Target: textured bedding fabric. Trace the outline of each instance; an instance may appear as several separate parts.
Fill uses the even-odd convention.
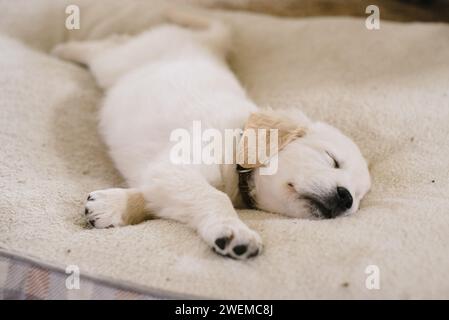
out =
[[[86,278],[81,275],[77,276],[77,270],[72,266],[68,266],[67,270],[60,270],[20,257],[13,256],[0,251],[0,300],[89,300],[93,299],[98,300],[156,300],[162,298],[140,293],[123,287],[101,282],[91,278]]]
[[[212,12],[234,28],[235,49],[230,63],[251,97],[260,105],[276,108],[296,106],[313,118],[328,121],[355,139],[369,163],[374,185],[355,216],[326,221],[297,220],[257,211],[242,211],[241,215],[247,224],[261,234],[265,245],[263,255],[249,261],[235,261],[217,256],[187,227],[175,222],[158,220],[116,229],[92,230],[87,228],[82,218],[83,204],[88,191],[122,185],[122,180],[114,169],[96,132],[96,113],[102,94],[87,70],[49,56],[45,51],[61,40],[102,37],[114,31],[137,32],[158,22],[159,4],[153,1],[140,1],[119,10],[120,1],[97,2],[81,7],[81,31],[64,30],[64,1],[0,1],[0,77],[0,247],[9,252],[32,258],[63,269],[69,264],[79,265],[82,274],[155,292],[175,294],[179,297],[248,298],[449,298],[449,76],[449,24],[405,24],[382,22],[380,31],[368,31],[360,18],[321,18],[283,19],[247,13]],[[378,267],[381,288],[371,290],[366,285],[370,264]]]

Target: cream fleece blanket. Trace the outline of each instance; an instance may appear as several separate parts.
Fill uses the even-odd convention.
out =
[[[140,2],[112,14],[108,11],[121,1],[108,1],[107,11],[101,2],[82,7],[82,25],[80,31],[70,32],[64,29],[64,3],[51,1],[4,1],[0,2],[0,30],[12,36],[0,35],[0,248],[62,268],[70,264],[78,264],[83,274],[159,293],[218,298],[449,298],[449,26],[445,24],[403,24],[382,22],[380,31],[367,31],[362,19],[340,18],[279,19],[255,14],[215,12],[235,29],[235,50],[230,63],[253,99],[260,105],[278,108],[297,106],[313,118],[328,121],[353,137],[370,163],[374,186],[355,216],[326,221],[295,220],[257,211],[240,212],[246,223],[263,237],[266,249],[260,257],[244,262],[218,257],[188,228],[176,222],[156,220],[116,229],[88,230],[82,220],[83,202],[89,191],[120,185],[122,181],[112,166],[96,133],[96,111],[102,97],[88,71],[78,66],[59,60],[19,42],[23,41],[34,48],[48,49],[63,39],[101,37],[113,31],[138,32],[158,21],[158,5],[154,1]],[[378,290],[367,290],[365,270],[370,264],[379,267],[380,286]]]

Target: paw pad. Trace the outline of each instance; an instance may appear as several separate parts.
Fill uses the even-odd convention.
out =
[[[231,239],[227,237],[221,237],[223,238],[219,238],[215,240],[215,242],[216,246],[222,250],[224,250],[226,246],[227,246]]]
[[[223,229],[218,229],[218,235],[213,242],[212,247],[213,251],[218,254],[224,256],[234,259],[243,260],[257,256],[261,252],[262,246],[260,238],[257,234],[245,226],[239,225],[237,227],[231,226],[232,227],[227,226]]]
[[[238,245],[233,248],[233,252],[237,255],[241,255],[245,253],[247,250],[247,246],[245,245]]]

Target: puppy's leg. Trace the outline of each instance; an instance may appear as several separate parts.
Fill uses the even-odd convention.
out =
[[[87,65],[90,63],[92,59],[108,50],[124,43],[129,39],[129,35],[114,35],[110,37],[102,40],[86,41],[85,42],[73,41],[68,42],[59,44],[54,47],[51,54],[65,60],[71,61]]]
[[[180,10],[172,8],[171,10],[167,12],[167,18],[172,22],[186,27],[193,28],[194,35],[204,44],[211,49],[218,55],[225,57],[231,48],[231,31],[229,27],[221,21],[196,13],[192,11]]]
[[[245,259],[257,255],[262,249],[262,244],[260,236],[243,223],[239,218],[228,196],[210,185],[204,177],[199,172],[188,166],[180,166],[163,163],[151,167],[144,179],[144,184],[140,189],[146,201],[147,206],[155,216],[175,220],[187,224],[197,231],[204,241],[218,253],[238,259]]]
[[[142,187],[131,189],[108,189],[91,192],[87,199],[85,210],[86,217],[92,226],[99,228],[105,228],[122,226],[139,223],[151,217],[156,217],[170,219],[185,223],[192,227],[217,253],[239,259],[245,259],[255,256],[262,251],[262,242],[259,235],[244,224],[239,218],[228,196],[210,185],[200,173],[189,168],[171,165],[160,165],[150,170]]]
[[[115,227],[133,224],[137,224],[149,218],[150,217],[149,213],[145,208],[145,200],[140,190],[134,189],[127,189],[113,188],[111,189],[99,190],[90,193],[87,199],[85,209],[85,214],[87,219],[91,225],[97,228],[104,228]]]

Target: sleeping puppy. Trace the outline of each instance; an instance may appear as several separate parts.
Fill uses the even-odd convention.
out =
[[[133,37],[118,36],[98,41],[65,43],[57,46],[52,53],[62,58],[87,65],[106,94],[99,116],[99,129],[116,166],[127,182],[129,188],[113,188],[91,192],[86,201],[85,216],[94,228],[118,227],[138,223],[150,217],[172,219],[190,225],[216,253],[238,259],[245,259],[258,255],[262,249],[261,237],[238,218],[235,208],[250,207],[300,218],[331,218],[356,212],[361,200],[370,188],[370,178],[366,163],[357,146],[337,129],[321,122],[313,122],[296,109],[272,110],[261,110],[251,101],[226,63],[226,55],[230,48],[230,32],[224,24],[188,12],[171,12],[168,16],[172,24],[164,24]],[[277,150],[262,164],[202,164],[174,163],[171,158],[174,141],[170,138],[174,130],[181,128],[193,132],[193,121],[199,121],[204,129],[214,129],[221,132],[235,128],[279,130]],[[272,174],[260,173],[275,157],[278,169]]]

